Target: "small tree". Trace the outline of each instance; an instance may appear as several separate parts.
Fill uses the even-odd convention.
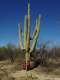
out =
[[[40,58],[41,56],[41,61],[42,65],[46,65],[47,63],[48,55],[48,51],[46,49],[46,44],[43,44],[41,49]]]
[[[16,46],[10,43],[8,44],[7,45],[8,52],[8,56],[13,64],[14,61],[15,52],[14,54],[15,47]]]

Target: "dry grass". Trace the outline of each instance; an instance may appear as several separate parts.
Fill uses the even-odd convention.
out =
[[[22,68],[20,66],[18,63],[14,63],[14,64],[9,63],[9,61],[0,61],[0,80],[60,80],[60,68],[57,68],[50,72],[50,75],[48,71],[47,73],[47,68],[43,68],[42,66],[36,68],[32,70],[31,71],[32,76],[31,78],[30,73],[28,70],[28,74],[29,74],[27,78],[26,71],[24,70],[19,69]],[[52,68],[51,67],[51,69],[52,69]],[[59,76],[58,77],[58,75],[59,75]],[[20,68],[19,68],[19,67],[20,67]]]

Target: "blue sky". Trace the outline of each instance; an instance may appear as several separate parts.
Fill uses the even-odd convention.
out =
[[[30,0],[31,8],[31,32],[33,32],[35,27],[35,22],[39,14],[42,16],[41,22],[41,26],[40,33],[38,41],[38,46],[39,46],[41,42],[45,42],[49,41],[54,42],[58,45],[60,44],[60,0]],[[9,43],[12,43],[18,46],[19,42],[18,34],[18,30],[17,25],[20,20],[22,28],[23,29],[24,20],[24,16],[27,15],[27,1],[29,0],[0,0],[0,46],[4,46]]]

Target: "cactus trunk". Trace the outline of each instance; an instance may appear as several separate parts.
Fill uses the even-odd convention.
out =
[[[27,37],[27,26],[26,28],[27,24],[26,26],[27,16],[25,16],[24,25],[24,49],[26,49]]]
[[[28,28],[27,33],[27,51],[29,51],[30,47],[30,3],[28,3],[28,14],[27,19],[28,17],[27,26],[27,30]]]

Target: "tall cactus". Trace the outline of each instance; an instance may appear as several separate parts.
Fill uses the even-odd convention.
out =
[[[36,48],[37,41],[39,34],[40,28],[40,24],[41,16],[39,14],[37,21],[36,19],[36,24],[35,31],[33,33],[32,46],[30,49],[30,4],[29,0],[28,1],[28,14],[29,15],[25,16],[24,25],[24,43],[23,41],[24,45],[25,52],[26,66],[26,71],[27,69],[27,65],[30,61],[30,55],[32,51]],[[20,33],[20,40],[21,50],[23,46],[22,45],[22,30]]]

